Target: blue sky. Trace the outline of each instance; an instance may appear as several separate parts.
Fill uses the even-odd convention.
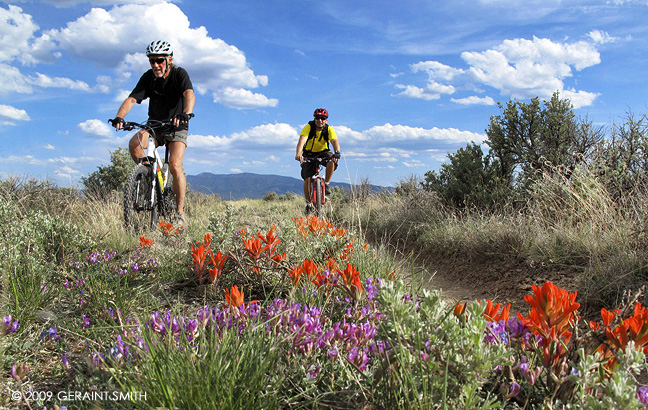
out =
[[[620,124],[628,113],[643,115],[647,110],[648,86],[648,0],[457,0],[449,1],[427,0],[263,0],[173,1],[141,0],[19,0],[0,3],[0,177],[14,176],[46,179],[60,186],[79,186],[81,177],[110,162],[110,152],[126,144],[131,134],[112,130],[107,123],[149,64],[143,52],[147,44],[160,38],[170,41],[175,49],[175,62],[188,70],[198,96],[184,163],[186,174],[248,172],[299,177],[299,164],[293,159],[298,133],[319,106],[328,109],[344,155],[333,181],[358,183],[365,179],[376,185],[392,186],[411,176],[438,169],[448,155],[472,141],[482,143],[490,117],[502,113],[495,103],[515,99],[526,101],[535,96],[548,100],[556,89],[572,101],[577,115],[602,125]],[[131,111],[126,120],[143,121],[147,117],[144,103]]]

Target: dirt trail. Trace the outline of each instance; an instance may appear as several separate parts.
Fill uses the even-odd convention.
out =
[[[499,262],[480,261],[476,262],[455,260],[427,260],[424,264],[425,268],[432,276],[427,287],[441,290],[445,298],[452,301],[469,301],[490,299],[495,303],[512,304],[511,308],[512,312],[523,312],[528,309],[528,305],[524,300],[524,296],[532,293],[532,285],[541,285],[548,281],[552,281],[558,286],[574,292],[568,275],[560,272],[550,272],[544,269],[534,268],[522,263],[517,264],[513,263],[506,264]]]

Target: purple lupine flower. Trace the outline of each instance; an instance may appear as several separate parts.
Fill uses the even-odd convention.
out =
[[[18,381],[22,380],[26,375],[28,371],[28,369],[26,363],[22,363],[14,362],[11,369],[11,377]]]
[[[365,285],[365,289],[367,293],[367,300],[370,302],[374,299],[377,293],[377,288],[373,283],[373,278],[370,277],[366,279]]]
[[[518,395],[521,389],[521,387],[518,383],[514,381],[511,385],[509,389],[509,391],[506,397],[509,399]]]
[[[139,271],[140,267],[138,263],[137,262],[133,262],[130,266],[131,270],[135,271],[135,272]]]
[[[90,319],[84,314],[82,314],[83,327],[85,328],[89,328],[90,326]]]
[[[523,377],[526,374],[529,369],[529,363],[520,363],[518,367]]]
[[[366,353],[364,349],[360,349],[353,347],[347,355],[347,359],[358,367],[359,370],[363,371],[367,369],[367,364],[370,360]]]
[[[71,368],[70,363],[69,365],[68,357],[67,357],[69,353],[68,353],[61,355],[61,359],[65,369],[68,370],[72,369]]]
[[[0,329],[0,334],[5,335],[11,333],[16,333],[18,330],[20,325],[17,319],[12,322],[12,318],[11,315],[9,315],[2,318],[2,329]]]
[[[99,256],[101,256],[97,253],[91,253],[87,258],[90,263],[93,264],[97,263],[99,260]]]
[[[490,322],[487,325],[485,332],[484,342],[489,344],[502,343],[507,344],[509,339],[506,329],[504,321],[499,321],[498,323]]]
[[[117,252],[115,251],[109,252],[111,251],[105,251],[104,254],[104,261],[108,262],[110,261],[116,256]]]
[[[640,402],[644,405],[648,405],[648,386],[640,386],[638,389],[637,393],[637,397]]]
[[[198,336],[198,326],[199,322],[196,320],[188,320],[185,322],[185,326],[184,330],[188,341],[191,342]]]
[[[528,333],[528,328],[522,323],[518,317],[512,317],[506,324],[506,329],[509,333],[512,338],[517,339],[523,336]]]
[[[312,378],[317,378],[318,375],[321,369],[321,366],[317,365],[314,370],[310,370],[308,373],[308,375]]]

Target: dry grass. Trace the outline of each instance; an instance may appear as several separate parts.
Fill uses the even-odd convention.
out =
[[[648,228],[648,189],[639,189],[616,202],[602,185],[587,169],[576,171],[569,180],[558,175],[545,175],[536,185],[524,207],[515,209],[511,207],[497,213],[468,210],[459,211],[444,208],[434,196],[419,190],[401,195],[373,195],[362,202],[361,206],[352,202],[337,212],[347,223],[360,226],[370,239],[399,249],[416,250],[424,259],[457,261],[461,264],[471,263],[475,265],[498,263],[503,266],[518,266],[522,263],[530,268],[562,274],[578,289],[580,302],[593,308],[619,305],[625,292],[634,292],[646,283],[648,276],[647,238]]]

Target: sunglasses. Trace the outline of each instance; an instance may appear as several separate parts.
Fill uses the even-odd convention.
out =
[[[153,58],[148,60],[152,66],[154,63],[158,63],[156,64],[160,65],[167,60],[165,59],[167,58]]]
[[[316,120],[327,120],[327,117],[315,117]]]

